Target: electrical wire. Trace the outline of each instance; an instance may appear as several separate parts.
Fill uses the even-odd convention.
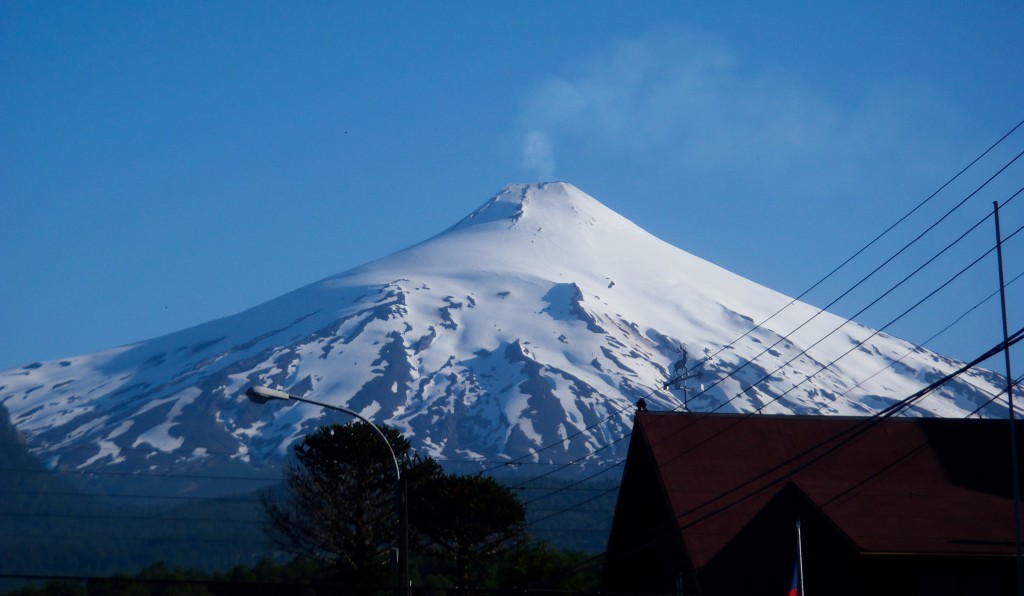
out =
[[[1024,155],[1023,150],[1009,161],[918,235],[847,290],[793,330],[779,338],[776,342],[725,375],[697,394],[693,399],[698,398],[734,375],[748,365],[769,352],[830,308],[872,277],[924,237],[980,192]],[[1024,124],[1023,119],[981,154],[920,203],[820,280],[776,312],[744,333],[735,340],[722,347],[709,358],[716,356],[794,304],[801,298],[832,276],[931,200]],[[611,415],[573,434],[573,438],[616,417],[632,407],[631,403],[618,409]],[[528,453],[521,458],[529,457],[563,443],[564,439]],[[624,436],[580,458],[591,457],[599,451],[611,445],[619,443]],[[663,390],[691,371],[688,370],[662,385]],[[548,472],[544,476],[556,473],[575,462],[571,462],[565,466]],[[860,313],[849,318],[854,318],[867,309],[863,309]],[[1019,190],[1010,200],[1020,194]],[[654,392],[644,395],[649,398]],[[679,405],[671,411],[679,410]]]
[[[991,397],[968,415],[967,417],[973,416],[990,404],[998,399],[1006,391],[1004,390]],[[1017,388],[1024,380],[1024,375],[1021,375],[1014,380],[1011,387]],[[1022,408],[1019,406],[1014,406],[1015,411]],[[1009,403],[1007,403],[1007,407],[1009,410]]]
[[[689,528],[711,517],[722,513],[763,491],[789,479],[795,474],[844,447],[873,428],[880,421],[899,414],[914,403],[951,380],[1024,339],[1023,327],[978,357],[909,396],[810,447],[755,475],[677,514],[676,520],[696,514],[702,509],[794,464],[793,469],[768,482],[754,491],[705,513],[696,518],[664,531],[658,536],[630,549],[629,552],[638,552],[655,544],[666,536]],[[575,572],[609,555],[605,552],[585,560],[575,567]]]
[[[1024,125],[1024,121],[1021,121],[995,143],[973,161],[964,168],[923,201],[889,227],[833,270],[824,277],[802,293],[788,304],[744,333],[728,345],[741,340],[794,304],[807,294],[815,289],[854,259],[908,218],[936,196],[950,184],[957,179],[965,172],[979,161],[993,149],[1020,127]],[[268,479],[262,478],[249,477],[185,474],[137,473],[124,473],[108,471],[96,471],[81,473],[81,475],[90,476],[141,476],[171,478],[199,479],[208,480],[240,480],[265,481]],[[591,430],[597,426],[619,416],[624,412],[632,407],[632,403],[616,410],[610,415],[600,421],[574,433],[574,434],[566,438],[531,452],[513,460],[500,462],[493,462],[499,466],[518,465],[535,464],[539,465],[542,462],[535,462],[521,461],[527,458],[535,456],[546,450],[562,444],[567,440]],[[1021,156],[1024,152],[1021,152],[1000,170],[986,181],[982,186],[977,189],[965,198],[913,241],[910,243],[912,244],[937,225],[977,193]],[[584,460],[591,457],[608,446],[606,445],[585,456],[582,456],[564,464],[556,464],[553,462],[544,462],[545,465],[559,465],[558,469],[546,472],[536,478],[526,481],[530,482],[550,475],[566,467],[579,464]],[[663,385],[661,389],[655,389],[643,396],[646,398],[651,396],[675,382],[684,375],[680,375],[675,378],[668,381]],[[599,471],[591,477],[604,473],[622,464],[622,460],[604,469]],[[614,489],[610,489],[579,504],[585,504],[600,497]],[[882,267],[883,267],[907,248],[903,249],[880,266],[875,272]],[[194,498],[198,499],[201,497],[190,497],[172,496],[170,497],[153,497],[156,498]],[[846,296],[853,288],[850,289],[829,305],[831,306],[838,300]],[[630,434],[629,433],[612,442],[611,445],[617,443]],[[555,492],[565,491],[570,489],[566,487],[558,487]],[[554,516],[554,514],[541,518],[545,520]],[[10,469],[0,468],[0,471],[13,471]],[[497,467],[492,467],[486,471],[493,471]],[[724,347],[715,354],[721,353],[725,349]],[[15,470],[22,472],[35,470]],[[1019,228],[1011,237],[1021,230]],[[57,472],[47,470],[44,472]],[[69,473],[65,471],[59,471],[62,473]],[[824,311],[826,309],[822,309],[819,313]],[[766,349],[762,354],[767,353]],[[827,365],[822,370],[831,365]],[[1016,383],[1020,382],[1019,378]],[[563,512],[566,510],[559,510]]]
[[[912,343],[910,348],[901,356],[837,395],[836,399],[822,404],[813,413],[820,413],[822,409],[847,395],[868,381],[899,363],[909,355],[922,348],[958,324],[964,319],[993,298],[999,295],[999,290],[996,290],[970,308],[927,339],[919,343]],[[1023,271],[1004,284],[1008,287],[1024,276]],[[987,392],[987,390],[977,386],[968,379],[961,379],[961,381],[970,385],[981,392]]]
[[[989,148],[945,183],[937,190],[889,227],[856,252],[828,274],[786,305],[744,333],[735,340],[724,346],[712,355],[713,356],[720,353],[730,346],[748,335],[758,328],[762,327],[766,323],[797,302],[802,297],[817,287],[878,241],[879,239],[887,234],[940,193],[944,189],[997,146],[1011,134],[1023,125],[1024,121],[1021,121]],[[1024,150],[1015,156],[1008,162],[1003,165],[996,173],[990,176],[979,186],[966,196],[918,235],[893,255],[876,268],[870,273],[859,281],[851,288],[842,294],[813,316],[812,319],[850,293],[850,292],[891,262],[910,247],[918,242],[929,232],[934,229],[988,185],[996,178],[1004,172],[1024,154]],[[740,368],[762,356],[790,336],[797,330],[804,326],[809,320],[782,338],[777,342],[764,350],[757,356],[743,364]],[[617,439],[591,452],[590,457],[591,457],[600,451],[620,442],[620,441],[632,434],[628,432]],[[982,222],[987,220],[992,215],[988,215],[961,236],[961,239],[973,230],[977,228]],[[723,378],[716,381],[712,386],[717,385],[727,378],[732,376],[740,369],[734,369]],[[937,254],[925,264],[918,268],[918,272],[927,264],[935,260],[938,256]],[[1023,189],[1021,189],[1010,198],[1007,203],[1011,201],[1019,195]],[[563,466],[557,470],[548,471],[545,475],[553,474],[567,466]],[[708,387],[701,391],[695,398],[699,397],[712,387]],[[629,405],[618,410],[615,414],[619,414],[629,408]],[[684,377],[691,370],[686,370],[676,378]],[[670,381],[662,387],[666,388],[674,381]],[[895,319],[897,320],[905,316],[906,312]],[[862,314],[866,307],[858,315],[854,315],[851,319]],[[910,309],[918,307],[923,300]],[[882,297],[880,297],[871,304],[877,303]],[[928,296],[929,297],[939,290],[938,289]],[[679,410],[678,406],[671,411]],[[836,362],[834,361],[827,366],[830,366]],[[945,287],[949,282],[939,288]],[[612,468],[601,471],[606,472]],[[607,417],[603,422],[612,417]],[[885,327],[889,327],[894,321]],[[945,252],[948,248],[941,251]],[[769,373],[766,378],[771,376]],[[824,370],[826,366],[820,370]],[[956,244],[959,240],[953,243]],[[961,320],[958,317],[957,321]]]
[[[863,343],[867,341],[901,318],[907,313],[916,308],[925,301],[933,296],[940,290],[948,285],[954,280],[994,251],[995,247],[993,247],[980,256],[967,266],[962,269],[938,288],[934,290],[915,304],[880,329],[875,331],[866,339],[856,344],[830,363],[821,367],[814,374],[810,375],[780,395],[774,397],[757,410],[745,414],[728,427],[722,430],[719,434],[723,434],[729,430],[739,425],[745,420],[759,413],[764,406],[777,401],[807,380],[817,374],[829,367],[839,360],[860,347]],[[688,426],[675,432],[671,435],[662,438],[659,443],[666,441],[676,434],[683,432],[688,428],[699,422],[699,417],[698,420],[693,422]],[[1006,238],[1008,239],[1024,230],[1024,224],[1013,233]],[[701,418],[708,416],[716,410],[709,412],[702,413]],[[735,399],[746,392],[742,391],[729,400]],[[685,451],[676,455],[674,459],[685,455]],[[709,441],[715,437],[710,437],[703,442]],[[881,410],[881,412],[885,412],[888,408]]]
[[[771,378],[798,358],[847,325],[853,319],[862,314],[868,309],[876,304],[951,248],[959,243],[993,215],[988,214],[960,235],[957,239],[950,243],[938,253],[934,255],[913,272],[870,303],[851,318],[846,320],[838,327],[819,339],[810,346],[804,349],[792,358],[771,372],[766,374],[750,386],[753,387]],[[881,328],[875,331],[867,338],[857,343],[841,356],[816,371],[786,391],[783,395],[787,394],[797,387],[833,365],[841,358],[849,354],[908,314],[951,283],[966,271],[977,264],[986,256],[996,249],[993,247],[976,259],[969,265],[961,270],[939,287]],[[813,317],[780,339],[756,356],[739,367],[734,369],[711,385],[705,388],[691,399],[696,399],[735,374],[746,365],[767,353],[781,342],[786,340],[794,333],[826,309],[821,309]],[[727,400],[710,411],[703,414],[709,415],[719,410],[745,394],[747,388]],[[629,431],[617,439],[593,451],[585,457],[592,457],[597,453],[618,443],[629,436]],[[974,196],[982,188],[993,180],[995,176],[991,176],[984,184],[973,191],[968,197]],[[1024,192],[1023,187],[1006,200],[1007,205]],[[923,237],[928,230],[900,249],[900,253]],[[947,217],[956,209],[963,205],[966,199],[959,201],[957,206],[947,212],[939,221]],[[554,474],[564,469],[568,465],[546,472],[538,477],[542,477]],[[778,400],[782,396],[777,396],[759,408],[758,412],[765,406]],[[1008,240],[1020,232],[1022,228],[1019,228],[1004,240]],[[881,265],[870,274],[861,280],[858,285],[879,270]],[[1014,159],[1015,160],[1022,156],[1024,152],[1020,152]],[[935,227],[940,222],[934,222],[929,230]],[[1010,164],[1005,164],[1000,172],[1004,171]],[[885,262],[891,262],[895,255]],[[687,371],[678,377],[685,376]],[[671,411],[677,411],[678,407]]]
[[[846,266],[928,203],[1024,124],[1023,119],[999,139],[926,198],[820,279],[765,319],[755,325],[738,337],[713,353],[708,359],[718,356],[730,346],[740,341],[795,304]],[[820,310],[818,314],[825,311],[885,266],[893,259],[921,239],[921,237],[935,227],[975,195],[1017,160],[1024,152],[1021,152],[964,199],[945,214],[920,235],[844,293]],[[792,335],[799,327],[786,335]],[[761,355],[768,352],[767,348]]]
[[[852,347],[828,364],[822,366],[816,371],[806,376],[781,395],[774,398],[767,403],[773,403],[791,391],[830,367],[843,358],[862,346],[868,341],[880,334],[931,298],[973,267],[997,249],[993,247],[978,257],[968,265],[963,268],[941,285],[929,293],[893,319],[878,329],[873,331],[868,337],[855,343]],[[961,240],[983,222],[989,218],[987,216],[967,232],[917,269],[910,275],[888,290],[880,297],[858,312],[857,317],[901,285],[951,247]],[[1008,240],[1024,229],[1024,224],[1005,239]],[[753,386],[763,381],[782,368],[781,366]],[[809,348],[801,352],[801,356],[818,344],[820,340]],[[759,413],[766,404],[762,404],[755,412]],[[849,320],[835,330],[837,331],[846,325]],[[787,362],[784,366],[790,364],[795,358]],[[1023,187],[1017,194],[1024,192]],[[733,398],[734,399],[743,393],[742,392]]]

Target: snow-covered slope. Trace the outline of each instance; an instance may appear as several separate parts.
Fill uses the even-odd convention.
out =
[[[279,462],[294,441],[325,421],[347,421],[343,416],[301,403],[254,405],[241,397],[253,384],[270,385],[357,410],[369,418],[401,428],[419,449],[446,460],[519,458],[561,462],[581,457],[619,438],[631,427],[632,403],[670,379],[683,347],[703,362],[701,384],[714,387],[689,404],[697,410],[749,411],[762,407],[769,413],[865,414],[879,410],[956,367],[956,362],[825,313],[801,327],[818,309],[798,302],[739,341],[734,341],[791,300],[659,240],[568,183],[510,186],[442,234],[405,250],[297,290],[245,312],[145,342],[58,361],[38,363],[0,373],[0,400],[32,449],[55,468],[157,470],[235,462],[258,467]],[[998,376],[978,370],[923,401],[918,412],[963,417],[997,391]],[[683,390],[673,389],[648,396],[651,409],[678,408]],[[624,441],[594,457],[621,458]],[[806,378],[853,348],[852,352],[824,371]],[[800,352],[838,328],[806,354]],[[531,450],[555,444],[534,456]],[[726,375],[752,360],[731,378]]]

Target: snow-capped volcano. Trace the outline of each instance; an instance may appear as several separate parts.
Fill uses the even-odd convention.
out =
[[[868,414],[904,397],[957,366],[954,361],[825,313],[801,327],[818,309],[798,302],[752,331],[791,299],[662,242],[568,183],[510,186],[446,231],[415,246],[297,290],[239,314],[140,343],[68,359],[30,365],[0,373],[0,400],[31,449],[53,466],[68,469],[164,470],[238,462],[258,467],[279,462],[291,444],[325,421],[346,421],[344,416],[304,404],[278,402],[260,406],[241,398],[248,386],[269,385],[356,410],[368,418],[400,428],[419,449],[444,460],[497,460],[519,458],[560,462],[583,457],[621,437],[631,427],[632,403],[645,395],[651,409],[679,408],[683,389],[657,390],[672,376],[683,349],[703,362],[701,383],[712,388],[689,403],[694,410],[749,411],[763,407],[769,413]],[[923,401],[917,411],[946,416],[965,416],[998,391],[999,376],[976,370]],[[624,441],[595,457],[622,457]],[[822,372],[817,371],[864,340],[868,340]]]

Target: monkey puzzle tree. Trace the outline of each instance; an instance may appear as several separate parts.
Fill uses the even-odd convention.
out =
[[[398,535],[397,492],[394,464],[386,446],[371,425],[360,422],[344,425],[335,424],[319,428],[294,448],[295,460],[285,468],[289,497],[281,501],[266,494],[263,500],[269,533],[278,545],[292,553],[331,563],[352,582],[366,584],[379,580]],[[403,475],[411,488],[442,471],[434,459],[414,457],[410,453],[410,444],[397,429],[378,425],[397,457]]]
[[[410,507],[412,523],[429,552],[455,562],[456,580],[460,589],[469,587],[471,567],[493,556],[511,549],[519,544],[525,533],[525,508],[513,491],[489,477],[443,474],[434,476],[423,482],[410,494]]]

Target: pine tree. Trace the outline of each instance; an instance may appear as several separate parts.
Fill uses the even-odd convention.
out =
[[[295,447],[295,459],[285,470],[290,495],[284,500],[265,494],[264,503],[270,535],[280,547],[294,554],[319,560],[335,565],[341,576],[354,585],[370,585],[380,582],[399,533],[398,498],[394,461],[380,437],[369,425],[360,422],[344,425],[330,425],[319,428]],[[397,430],[384,426],[377,426],[387,438],[410,487],[442,472],[435,460],[412,456],[409,442]]]

